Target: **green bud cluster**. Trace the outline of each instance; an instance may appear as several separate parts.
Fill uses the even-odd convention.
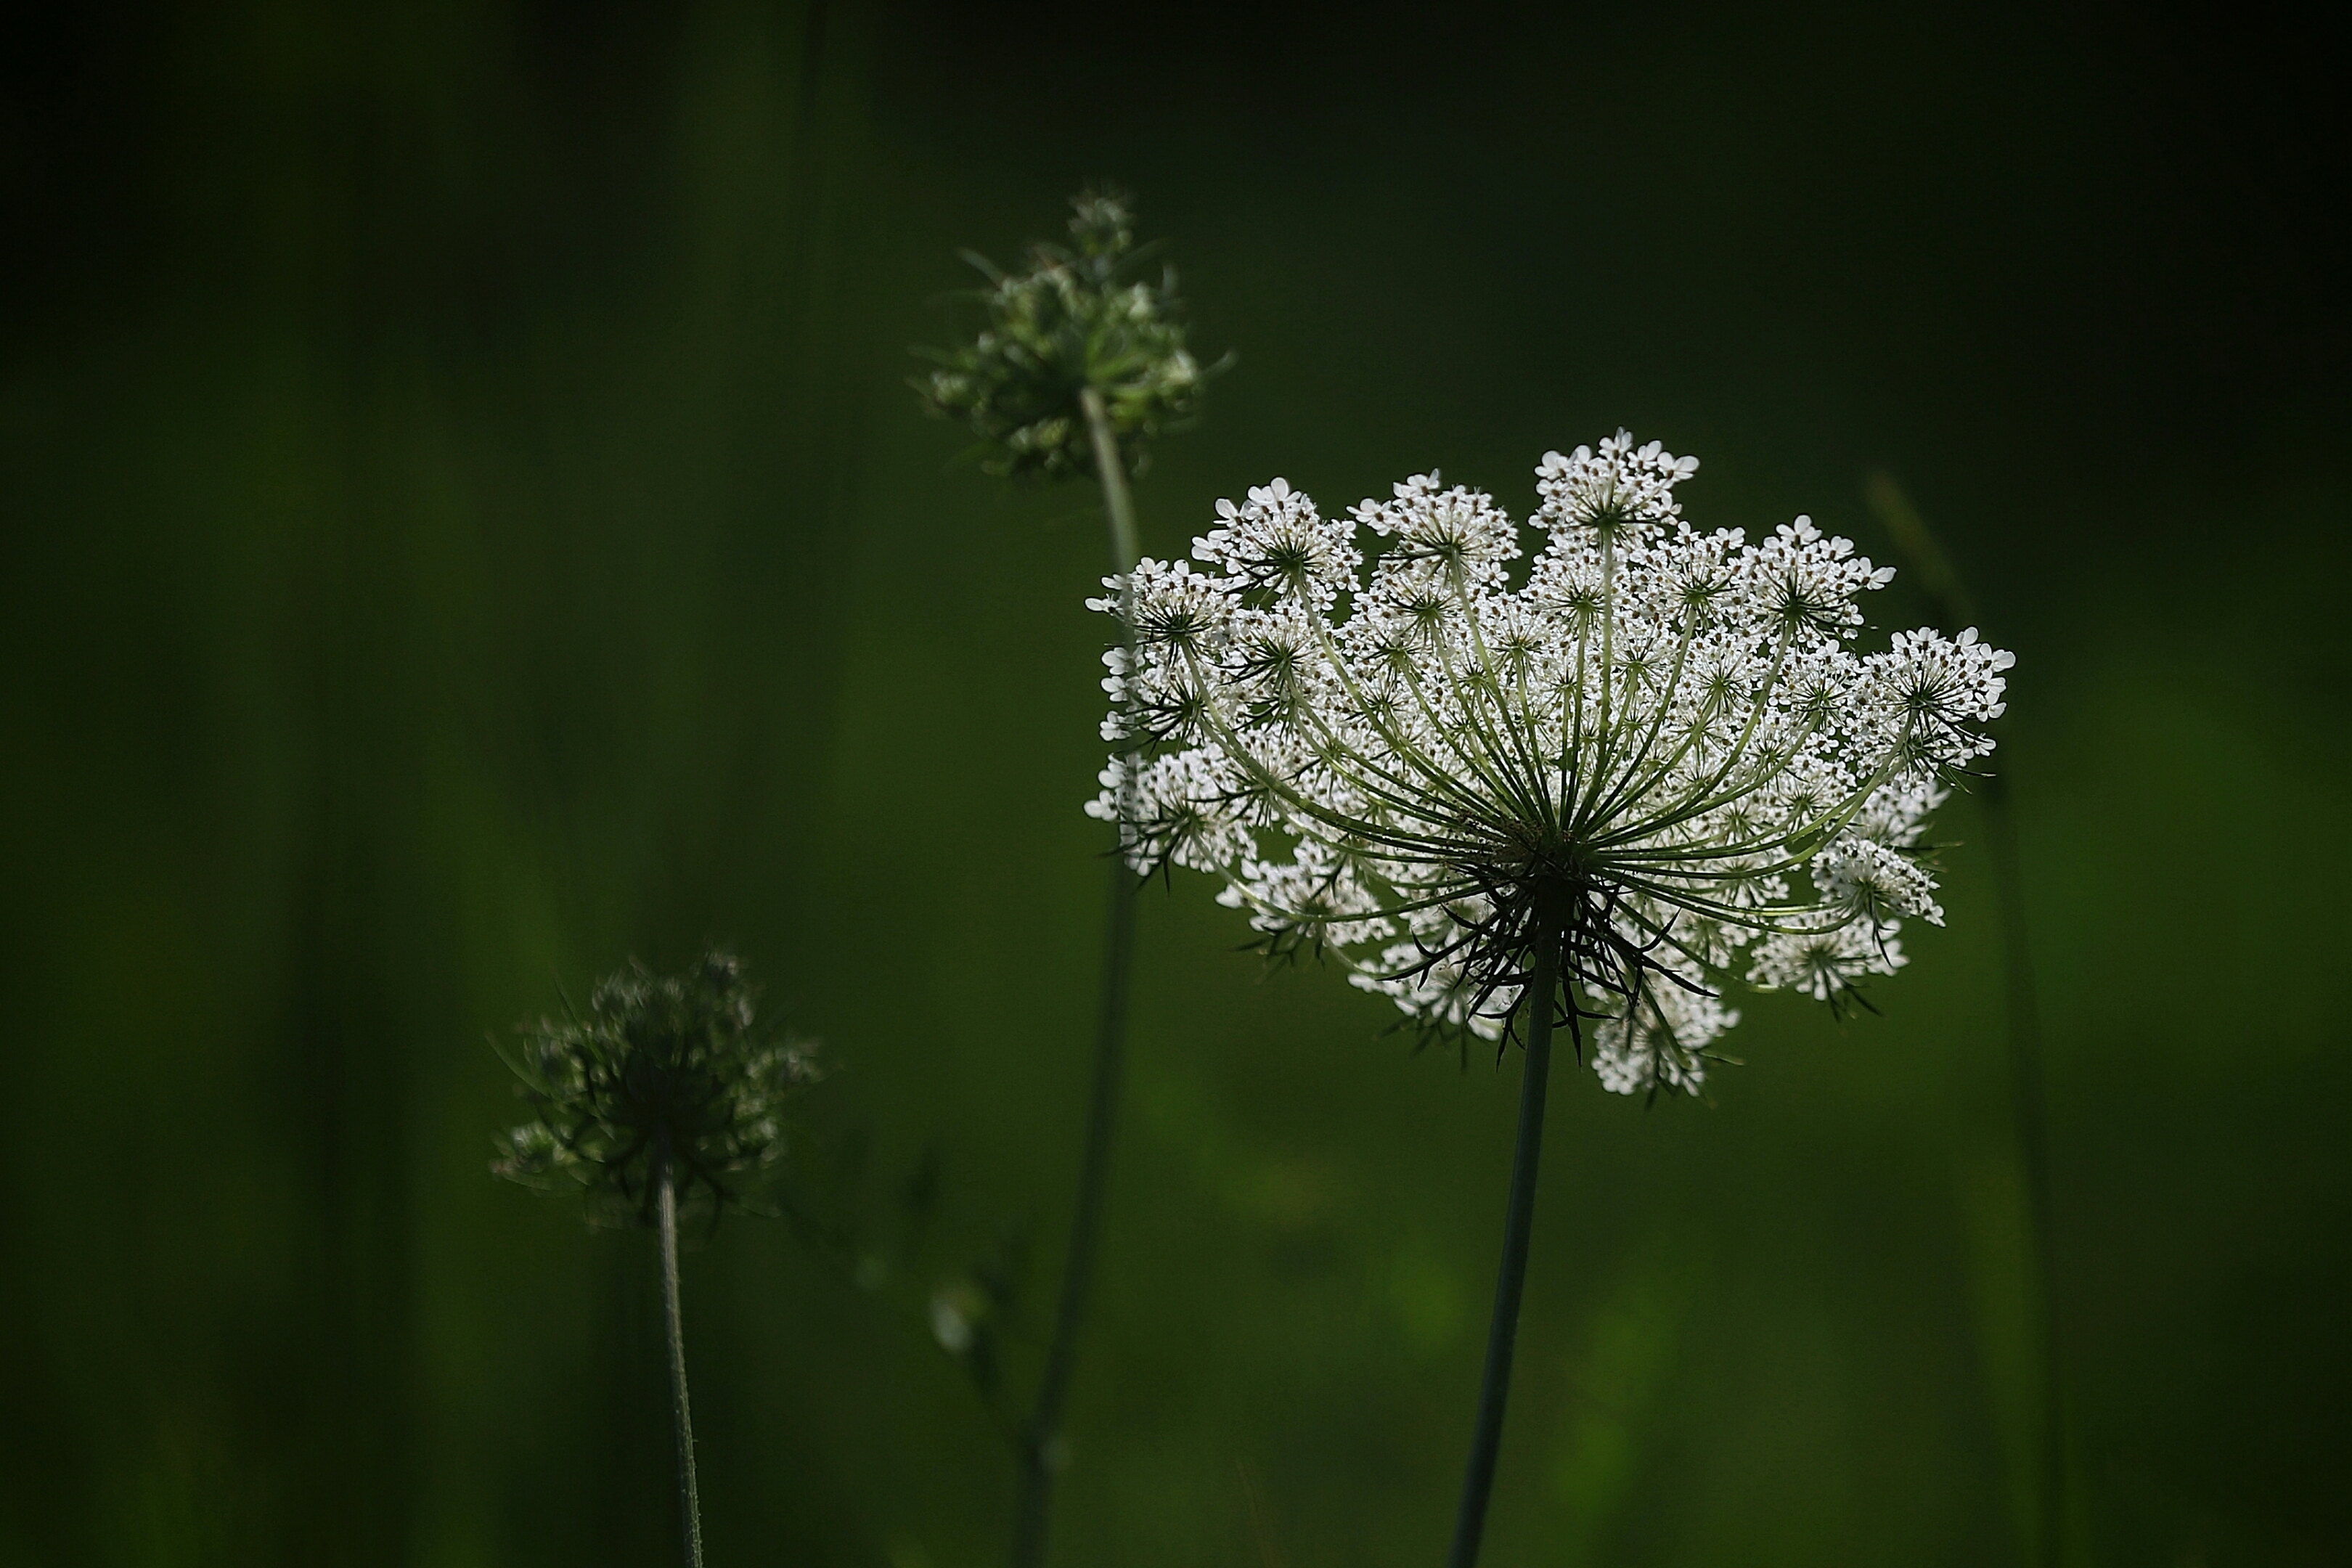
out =
[[[1181,425],[1196,412],[1202,384],[1219,366],[1201,367],[1187,348],[1172,267],[1155,282],[1127,278],[1138,259],[1130,204],[1118,192],[1089,190],[1074,199],[1069,244],[1032,246],[1026,271],[1004,273],[983,257],[966,254],[990,284],[978,293],[989,322],[973,342],[952,351],[922,351],[940,367],[913,383],[930,414],[966,421],[982,441],[983,468],[997,475],[1060,479],[1095,473],[1095,459],[1079,395],[1090,386],[1099,393],[1126,469],[1140,472],[1146,441]]]
[[[681,975],[655,975],[637,963],[600,981],[592,994],[587,1015],[531,1026],[513,1067],[534,1117],[506,1133],[492,1169],[499,1175],[541,1188],[585,1190],[593,1220],[619,1225],[654,1224],[657,1163],[666,1162],[681,1205],[709,1211],[753,1205],[747,1188],[753,1178],[784,1154],[782,1112],[792,1095],[819,1076],[809,1043],[788,1036],[768,1038],[756,1026],[755,993],[735,955],[714,949]]]

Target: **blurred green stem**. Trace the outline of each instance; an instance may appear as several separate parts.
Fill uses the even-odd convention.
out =
[[[2046,1123],[2041,1040],[2014,823],[2000,777],[1984,780],[1979,795],[2002,919],[2009,1013],[2013,1118],[2026,1176],[2032,1245],[2038,1280],[2038,1376],[2042,1421],[2038,1480],[2039,1565],[2054,1568],[2063,1561],[2065,1510],[2065,1431],[2054,1301],[2054,1205]]]
[[[2030,1243],[2036,1277],[2036,1379],[2041,1424],[2036,1486],[2038,1568],[2054,1568],[2063,1559],[2066,1499],[2065,1424],[2055,1305],[2054,1195],[2046,1121],[2042,1045],[2014,817],[2010,805],[2006,768],[1978,780],[1974,792],[1985,828],[2001,924],[2013,1124],[2027,1189]],[[1940,542],[1892,475],[1879,469],[1865,478],[1865,500],[1948,619],[1962,626],[1979,626],[1978,607]]]
[[[1086,1303],[1098,1251],[1124,1066],[1126,1022],[1136,919],[1135,890],[1118,844],[1111,857],[1109,902],[1091,1088],[1079,1182],[1059,1300],[1035,1405],[1018,1432],[1019,1484],[1013,1554],[1014,1568],[1037,1568],[1045,1559],[1053,1477],[1062,1458],[1061,1435]],[[1101,393],[1090,385],[1080,393],[1108,514],[1111,559],[1117,574],[1131,573],[1140,552],[1131,494]]]
[[[1522,1002],[1527,1030],[1522,1098],[1507,1207],[1504,1249],[1494,1304],[1475,1430],[1448,1568],[1473,1568],[1478,1555],[1497,1462],[1527,1268],[1544,1118],[1559,945],[1556,931],[1538,938],[1532,977]]]
[[[1080,402],[1087,419],[1098,479],[1103,489],[1110,535],[1110,548],[1115,571],[1123,574],[1132,570],[1139,555],[1139,535],[1126,473],[1106,405],[1098,388],[1088,386],[1080,392]]]
[[[677,1239],[677,1201],[669,1152],[666,1147],[656,1152],[654,1166],[662,1267],[664,1313],[677,1462],[683,1549],[687,1568],[702,1568],[702,1552],[690,1411],[683,1345]]]

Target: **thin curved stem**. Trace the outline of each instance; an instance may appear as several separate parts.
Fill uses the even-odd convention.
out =
[[[1503,1255],[1494,1304],[1475,1430],[1449,1560],[1449,1568],[1475,1568],[1497,1464],[1527,1268],[1542,1135],[1559,963],[1559,934],[1551,931],[1538,940],[1530,984],[1523,1001],[1527,1028],[1523,1090],[1507,1207]]]
[[[664,1316],[677,1462],[683,1555],[687,1568],[702,1568],[703,1560],[689,1400],[683,1346],[677,1251],[677,1199],[667,1149],[657,1150],[655,1163],[663,1288]]]
[[[1984,780],[1978,792],[2001,921],[2013,1125],[2027,1190],[2027,1215],[2036,1288],[2030,1302],[2037,1328],[2034,1373],[2039,1407],[2035,1563],[2052,1568],[2063,1561],[2068,1509],[2065,1389],[2056,1306],[2056,1220],[2043,1071],[2044,1053],[2016,829],[2004,770]],[[1891,474],[1878,470],[1865,481],[1865,500],[1949,620],[1971,626],[1980,625],[1977,605],[1940,542]]]
[[[2034,1268],[2037,1275],[2037,1375],[2041,1394],[2040,1466],[2037,1476],[2038,1563],[2053,1568],[2063,1560],[2066,1504],[2065,1413],[2055,1306],[2055,1222],[2040,1024],[2015,831],[2003,779],[1998,774],[1985,784],[1979,795],[2002,920],[2013,1118],[2026,1178]]]
[[[1109,916],[1093,1079],[1076,1204],[1052,1336],[1034,1411],[1018,1434],[1020,1475],[1013,1562],[1022,1568],[1034,1568],[1045,1562],[1053,1478],[1060,1463],[1060,1433],[1075,1366],[1078,1338],[1103,1227],[1109,1165],[1124,1068],[1124,1039],[1136,911],[1135,889],[1122,860],[1113,860]]]
[[[1018,1480],[1012,1560],[1016,1568],[1037,1568],[1045,1561],[1053,1479],[1061,1458],[1061,1430],[1076,1364],[1078,1340],[1100,1242],[1124,1067],[1126,1026],[1136,919],[1135,886],[1124,862],[1124,829],[1110,865],[1110,900],[1087,1123],[1078,1186],[1061,1289],[1035,1403],[1016,1434]],[[1118,574],[1131,574],[1139,556],[1139,535],[1123,464],[1100,392],[1088,386],[1080,395],[1105,500],[1113,568]],[[1132,615],[1121,616],[1122,632],[1132,650]]]
[[[1110,535],[1111,554],[1116,572],[1131,573],[1140,554],[1139,532],[1125,468],[1099,389],[1089,385],[1078,395],[1087,423],[1098,480],[1103,489]]]

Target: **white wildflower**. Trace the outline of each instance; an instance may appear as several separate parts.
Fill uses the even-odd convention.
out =
[[[1832,1005],[1853,991],[1858,979],[1869,975],[1890,975],[1908,963],[1895,936],[1900,922],[1887,921],[1874,926],[1858,921],[1826,931],[1797,931],[1772,934],[1757,943],[1748,980],[1764,989],[1790,988]]]
[[[1705,1046],[1738,1022],[1738,1013],[1726,1009],[1717,995],[1666,983],[1654,984],[1637,1003],[1595,1023],[1591,1030],[1592,1067],[1609,1089],[1628,1094],[1662,1087],[1695,1093],[1705,1080]]]
[[[1752,546],[1738,531],[1701,532],[1684,521],[1675,489],[1698,465],[1622,433],[1538,467],[1540,550],[1515,589],[1519,528],[1489,496],[1420,475],[1332,520],[1279,479],[1228,503],[1190,562],[1143,562],[1091,607],[1131,617],[1133,646],[1108,656],[1107,739],[1120,746],[1090,813],[1119,825],[1128,858],[1140,871],[1170,863],[1215,873],[1269,951],[1328,951],[1424,1027],[1500,1039],[1545,950],[1557,961],[1563,1008],[1607,1088],[1624,1092],[1698,1088],[1712,1042],[1738,1021],[1719,994],[1734,979],[1843,1004],[1862,981],[1899,969],[1904,919],[1943,920],[1921,834],[1950,776],[1988,752],[2011,657],[1965,633],[1903,632],[1882,653],[1859,653],[1863,596],[1893,577],[1801,517]],[[1366,574],[1359,537],[1364,530],[1385,542]]]

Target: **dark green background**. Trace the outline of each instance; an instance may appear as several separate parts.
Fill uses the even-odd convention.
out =
[[[1097,764],[1099,523],[1083,489],[1013,493],[950,461],[959,439],[915,411],[907,345],[947,337],[961,244],[1009,257],[1087,176],[1127,181],[1182,264],[1202,346],[1243,357],[1139,489],[1148,548],[1181,552],[1217,499],[1280,472],[1335,509],[1432,464],[1526,509],[1538,456],[1626,425],[1704,458],[1692,515],[1759,531],[1802,510],[1885,557],[1862,476],[1888,464],[1949,542],[2017,666],[1996,763],[2013,783],[2046,1022],[2074,1562],[2136,1566],[2350,1562],[2351,1060],[2347,1060],[2345,175],[2336,42],[2234,11],[2194,26],[2136,9],[1619,7],[1525,19],[1392,10],[506,5],[331,8],[290,3],[51,12],[11,33],[0,143],[9,289],[0,321],[0,948],[6,964],[0,1244],[0,1564],[647,1563],[672,1550],[650,1247],[488,1177],[487,1136],[515,1111],[488,1039],[618,961],[733,940],[839,1070],[809,1110],[812,1152],[870,1146],[861,1213],[889,1239],[892,1185],[936,1148],[940,1212],[882,1291],[861,1293],[779,1225],[732,1221],[685,1266],[711,1562],[948,1567],[1001,1561],[1011,1466],[922,1320],[929,1289],[1026,1219],[1046,1283],[1068,1200],[1099,926],[1100,827],[1079,814]],[[1578,1073],[1556,1099],[1493,1563],[2011,1563],[2031,1532],[2031,1324],[1990,884],[1972,805],[1949,811],[1948,931],[1921,931],[1876,1019],[1752,999],[1709,1105],[1625,1103]],[[1145,901],[1129,1116],[1057,1536],[1062,1563],[1425,1564],[1449,1529],[1498,1232],[1517,1072],[1407,1054],[1381,1005],[1311,969],[1264,977],[1201,878]],[[1908,582],[1877,601],[1893,624],[1930,613]]]

